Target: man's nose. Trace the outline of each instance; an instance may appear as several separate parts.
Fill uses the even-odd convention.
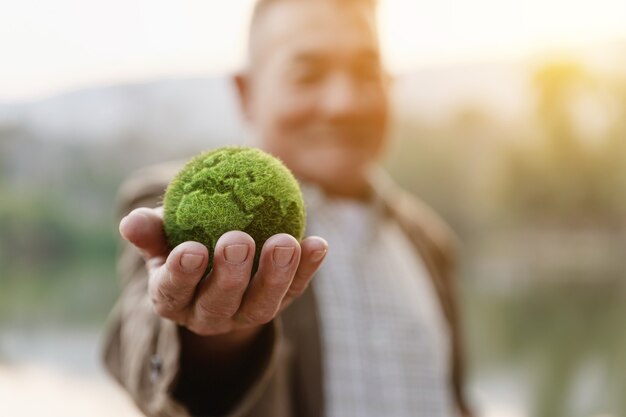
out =
[[[348,118],[358,114],[361,105],[360,94],[357,84],[349,75],[343,74],[337,74],[328,78],[324,86],[320,104],[321,109],[328,118],[337,119]]]

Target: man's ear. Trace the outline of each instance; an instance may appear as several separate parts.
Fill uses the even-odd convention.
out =
[[[247,122],[251,122],[252,116],[251,110],[250,95],[250,82],[249,75],[245,72],[241,71],[236,73],[232,76],[232,80],[234,83],[236,88],[240,109],[244,117]]]

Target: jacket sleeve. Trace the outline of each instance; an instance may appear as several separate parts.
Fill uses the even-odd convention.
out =
[[[282,332],[279,320],[275,320],[266,327],[257,341],[253,351],[260,353],[252,359],[256,362],[250,375],[240,375],[241,386],[229,386],[230,398],[227,404],[216,387],[192,387],[181,382],[181,346],[178,325],[155,314],[147,292],[148,276],[144,263],[137,250],[130,244],[122,243],[118,266],[118,273],[121,279],[123,290],[109,317],[104,337],[103,359],[106,369],[128,392],[138,407],[148,416],[189,416],[202,410],[201,415],[247,416],[264,395],[269,385],[275,385],[277,363]],[[119,198],[120,218],[136,207],[156,207],[173,172],[172,167],[159,167],[144,170],[129,178],[120,189]],[[186,392],[180,391],[179,387],[185,387]],[[207,373],[211,369],[202,369]]]

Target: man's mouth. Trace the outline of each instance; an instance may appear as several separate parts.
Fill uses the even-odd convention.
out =
[[[316,129],[312,132],[312,136],[315,141],[340,146],[346,146],[350,147],[363,146],[367,144],[371,141],[371,131],[363,126],[352,128],[344,128]]]

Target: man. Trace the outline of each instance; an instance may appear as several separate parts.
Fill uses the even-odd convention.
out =
[[[450,232],[434,213],[398,189],[375,169],[384,148],[389,109],[388,79],[381,65],[373,4],[365,0],[259,0],[250,27],[249,58],[246,70],[235,78],[243,112],[254,133],[257,146],[281,158],[301,181],[308,208],[308,233],[326,237],[311,236],[299,242],[285,233],[273,236],[264,244],[258,273],[250,278],[254,241],[243,232],[231,231],[220,237],[213,255],[198,242],[186,242],[168,252],[162,228],[162,214],[156,203],[180,164],[150,168],[129,179],[120,192],[124,216],[119,230],[127,242],[119,265],[126,287],[113,313],[106,342],[105,360],[109,370],[130,393],[138,406],[149,416],[225,415],[230,416],[448,416],[469,414],[461,392],[462,371],[459,332],[451,274],[453,259]],[[214,259],[213,271],[201,279],[210,255]]]

